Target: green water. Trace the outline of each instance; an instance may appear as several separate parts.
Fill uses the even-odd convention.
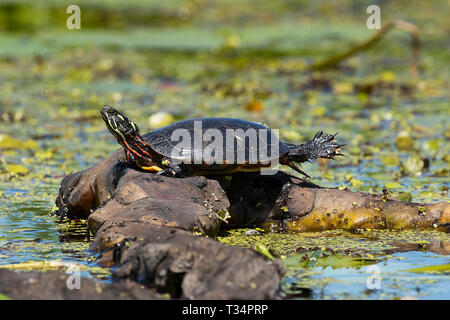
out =
[[[54,1],[41,1],[39,6],[26,1],[8,1],[0,3],[0,134],[4,137],[0,142],[0,265],[32,261],[59,260],[95,267],[95,256],[87,250],[89,243],[84,236],[83,222],[73,224],[61,223],[51,215],[61,179],[66,174],[93,166],[118,148],[99,116],[99,108],[105,104],[116,106],[139,124],[143,132],[149,130],[148,117],[159,111],[170,113],[175,120],[201,116],[236,117],[265,123],[279,130],[285,140],[295,142],[307,140],[318,130],[334,133],[346,144],[344,153],[348,156],[331,163],[326,171],[320,171],[316,163],[302,165],[314,182],[325,187],[346,186],[354,191],[379,192],[386,187],[392,196],[419,202],[448,201],[449,173],[450,110],[448,100],[448,18],[438,1],[427,4],[402,5],[401,1],[383,9],[385,20],[400,17],[416,24],[422,32],[423,45],[420,55],[420,78],[412,79],[408,69],[410,53],[408,35],[398,31],[393,32],[377,46],[344,62],[341,69],[311,73],[306,66],[374,34],[365,28],[365,2],[258,1],[258,10],[254,10],[255,2],[219,1],[207,4],[203,1],[166,1],[146,6],[134,0],[127,10],[122,2],[112,0],[99,3],[87,0],[79,2],[82,10],[82,30],[69,31],[65,27],[65,7]],[[367,265],[328,267],[299,267],[290,252],[285,260],[290,269],[283,283],[286,292],[300,291],[296,298],[360,298],[375,299],[405,297],[450,299],[448,271],[434,274],[406,272],[402,270],[448,264],[448,249],[436,252],[419,249],[397,253],[371,252],[381,272],[381,290],[366,291]],[[448,235],[429,233],[427,241],[436,236],[444,244],[450,242]],[[419,232],[408,236],[412,242],[425,236]],[[352,239],[352,234],[339,234],[335,239]],[[11,138],[21,140],[8,144],[4,141]]]

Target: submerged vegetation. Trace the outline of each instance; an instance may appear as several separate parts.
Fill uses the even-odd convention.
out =
[[[82,29],[69,31],[65,28],[66,8],[60,1],[47,0],[34,4],[19,0],[5,0],[0,5],[0,265],[22,264],[23,269],[45,267],[44,260],[83,264],[92,275],[99,274],[93,254],[88,251],[89,241],[83,221],[61,221],[51,215],[62,176],[96,164],[118,148],[98,114],[104,104],[116,105],[139,124],[143,132],[177,120],[203,116],[236,117],[265,123],[279,129],[283,140],[301,143],[319,130],[339,132],[347,157],[331,163],[324,161],[303,166],[315,183],[324,187],[345,187],[355,191],[386,193],[403,201],[426,202],[448,201],[450,150],[448,52],[448,18],[441,2],[399,1],[380,4],[383,22],[404,19],[418,27],[421,41],[417,77],[411,77],[409,66],[411,54],[409,35],[394,30],[368,50],[343,60],[334,68],[311,71],[310,66],[373,36],[374,32],[365,28],[367,1],[236,1],[171,0],[145,4],[140,1],[78,1],[82,14]],[[254,247],[268,256],[281,257],[288,268],[283,289],[296,298],[399,298],[403,296],[449,298],[448,258],[450,241],[448,234],[435,231],[414,231],[362,230],[356,233],[337,231],[292,235],[264,233],[257,230],[235,230],[224,234],[218,240],[228,244]],[[365,292],[368,273],[360,269],[374,264],[380,267],[383,279],[382,290]]]

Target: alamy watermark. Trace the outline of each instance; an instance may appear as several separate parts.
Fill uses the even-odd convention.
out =
[[[68,14],[72,14],[67,18],[66,23],[66,25],[69,30],[72,30],[77,29],[77,30],[81,29],[81,10],[79,6],[77,5],[69,5],[66,10],[67,15]]]
[[[66,25],[69,30],[77,30],[81,29],[81,10],[79,6],[72,4],[67,7],[66,13],[71,15],[66,19]],[[366,24],[367,28],[371,30],[376,29],[381,29],[381,8],[377,5],[371,5],[366,8],[366,13],[371,15],[366,19]]]
[[[81,288],[81,276],[80,269],[78,266],[74,265],[70,265],[67,269],[65,273],[70,274],[66,281],[66,285],[69,290],[73,290],[75,289],[80,290]]]
[[[260,128],[262,129],[249,128],[245,130],[240,128],[234,129],[230,128],[223,131],[216,128],[209,128],[203,131],[202,124],[202,120],[194,121],[194,131],[183,128],[180,128],[173,131],[171,137],[171,142],[174,146],[172,150],[171,157],[177,164],[204,164],[208,165],[217,164],[234,164],[248,166],[254,165],[260,168],[261,174],[268,175],[273,175],[277,171],[272,169],[279,165],[279,150],[280,142],[278,137],[279,129]]]
[[[366,13],[371,14],[368,18],[367,17],[366,24],[367,28],[371,30],[376,29],[381,29],[381,10],[379,6],[377,5],[371,5],[367,7],[366,12]]]
[[[377,290],[381,289],[381,276],[380,278],[381,271],[380,267],[376,265],[371,265],[367,267],[366,272],[371,273],[371,275],[367,277],[366,281],[366,285],[367,289],[373,290]]]

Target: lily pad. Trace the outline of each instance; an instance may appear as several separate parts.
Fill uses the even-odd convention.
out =
[[[170,114],[166,112],[157,112],[149,117],[148,122],[148,124],[151,129],[155,129],[163,127],[168,125],[174,122],[174,117]]]
[[[447,264],[443,265],[436,265],[424,267],[416,268],[414,269],[404,270],[405,272],[422,273],[442,274],[449,274],[450,276],[450,264]]]
[[[385,187],[388,189],[401,189],[403,188],[402,184],[401,184],[398,182],[389,182],[385,184]]]
[[[24,175],[28,173],[30,171],[25,166],[18,164],[7,164],[6,167],[7,172],[11,174],[12,175]]]
[[[406,174],[415,175],[419,175],[424,167],[424,162],[420,157],[419,155],[411,155],[406,161],[402,163],[402,171]]]
[[[4,134],[0,134],[0,149],[37,149],[38,145],[37,144],[34,140],[30,139],[26,141],[14,138],[8,135]]]
[[[404,151],[409,151],[414,149],[414,142],[412,138],[408,136],[400,136],[396,138],[395,144],[396,146],[399,150]]]

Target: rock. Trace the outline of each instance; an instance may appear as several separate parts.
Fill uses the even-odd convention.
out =
[[[119,267],[113,272],[116,278],[128,278],[142,283],[161,292],[169,292],[172,298],[193,299],[273,299],[280,296],[280,279],[284,272],[284,267],[280,260],[271,261],[255,251],[242,248],[226,246],[213,240],[190,236],[185,232],[173,232],[171,238],[164,237],[158,239],[152,234],[150,239],[143,240],[129,247],[122,246]]]
[[[220,222],[216,212],[229,208],[229,203],[224,192],[216,181],[200,176],[181,179],[174,179],[162,176],[143,173],[129,168],[124,172],[109,201],[90,215],[88,221],[91,232],[97,235],[92,246],[97,250],[103,250],[133,235],[137,237],[144,237],[154,225],[180,229],[203,235],[214,236],[219,229]]]
[[[309,182],[304,181],[280,172],[275,175],[262,175],[258,172],[254,173],[241,173],[228,176],[213,176],[208,178],[217,180],[225,191],[230,204],[229,210],[231,217],[228,223],[229,227],[241,227],[245,225],[255,226],[259,226],[271,219],[283,219],[276,205],[277,200],[282,192],[283,187],[287,184],[295,184],[307,188],[320,188]]]
[[[362,228],[380,228],[401,229],[416,228],[449,231],[450,209],[448,202],[429,205],[409,203],[391,199],[386,194],[372,195],[336,189],[325,189],[281,172],[271,176],[264,176],[257,173],[238,173],[228,176],[170,178],[140,171],[132,168],[122,161],[124,154],[122,149],[92,168],[64,177],[57,202],[61,216],[87,218],[90,230],[95,236],[90,248],[102,254],[98,262],[106,266],[115,266],[114,279],[131,279],[163,293],[169,293],[173,298],[200,299],[271,299],[279,297],[280,280],[284,272],[281,262],[277,260],[273,261],[251,249],[227,246],[205,237],[214,238],[220,227],[260,226],[268,230],[291,232],[318,231],[341,228],[351,230]],[[225,224],[221,219],[227,210],[231,216]]]
[[[56,300],[65,299],[83,300],[106,299],[148,299],[165,299],[163,295],[157,293],[153,290],[147,289],[135,282],[131,281],[121,281],[110,284],[100,283],[90,279],[82,277],[80,281],[80,289],[69,289],[67,285],[67,280],[70,275],[63,272],[56,271],[40,272],[17,272],[4,269],[0,269],[0,294],[5,298],[20,300],[24,299],[31,300]]]
[[[90,248],[101,253],[99,262],[106,266],[116,266],[115,279],[133,279],[161,292],[168,293],[175,298],[218,299],[272,299],[278,296],[281,278],[284,271],[282,264],[278,261],[271,261],[254,250],[235,247],[229,247],[210,239],[205,239],[197,235],[214,237],[222,223],[217,213],[230,208],[228,197],[218,181],[200,176],[176,179],[141,172],[125,166],[121,161],[124,153],[117,152],[93,168],[69,176],[63,179],[57,204],[60,209],[59,214],[66,214],[70,217],[87,217],[90,230],[95,236]],[[274,205],[267,202],[276,200],[274,196],[269,197],[262,191],[253,196],[248,189],[244,195],[265,201],[264,208],[268,209]],[[279,177],[280,181],[268,186],[273,189],[282,186],[284,177]],[[252,216],[237,218],[238,223]],[[259,181],[256,186],[265,185],[263,181]],[[241,183],[237,178],[234,183]]]
[[[108,201],[111,197],[116,185],[120,178],[123,172],[127,168],[121,160],[125,156],[122,148],[94,167],[67,176],[62,180],[58,198],[56,200],[56,204],[59,209],[58,212],[59,215],[66,215],[70,218],[86,218],[96,209]]]
[[[338,229],[354,230],[363,228],[400,230],[407,229],[436,229],[446,232],[450,232],[450,204],[442,202],[433,204],[424,204],[405,202],[389,199],[386,196],[352,192],[345,190],[317,188],[304,188],[294,185],[290,190],[285,205],[289,212],[286,216],[289,220],[284,221],[284,230],[288,232],[305,232]]]

